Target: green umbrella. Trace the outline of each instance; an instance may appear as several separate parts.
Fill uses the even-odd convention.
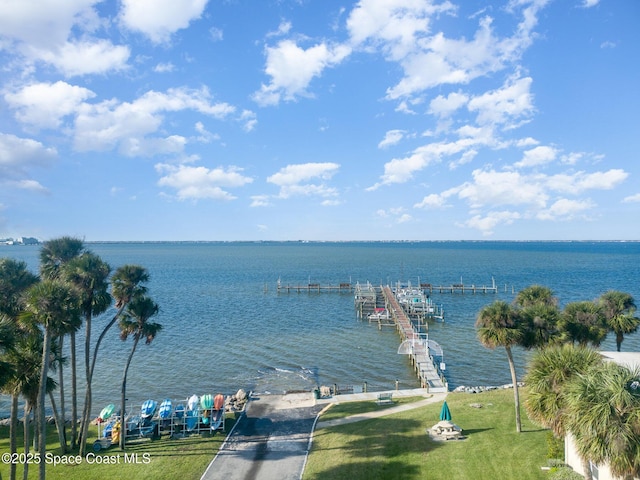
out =
[[[451,421],[451,413],[447,404],[446,399],[443,403],[440,413],[440,420],[442,421],[446,420],[447,421]]]

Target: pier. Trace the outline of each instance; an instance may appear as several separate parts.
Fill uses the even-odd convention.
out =
[[[446,285],[436,285],[429,283],[419,283],[419,288],[426,293],[432,294],[435,293],[444,294],[448,293],[453,294],[457,293],[462,294],[468,293],[473,294],[498,294],[498,288],[493,277],[491,285],[482,285],[458,283],[453,283]],[[344,282],[336,284],[325,284],[310,282],[303,284],[283,284],[278,278],[277,287],[277,293],[306,292],[327,292],[350,293],[356,288],[351,282]],[[505,292],[507,288],[505,284]]]
[[[428,329],[427,318],[438,319],[444,319],[442,308],[428,303],[429,310],[420,310],[415,307],[416,302],[406,302],[403,307],[397,297],[406,293],[397,288],[395,292],[388,286],[375,287],[368,283],[355,285],[355,304],[358,317],[366,319],[371,323],[377,320],[379,329],[385,326],[394,326],[401,338],[401,343],[397,353],[409,355],[411,364],[420,381],[422,388],[428,388],[434,392],[446,392],[448,388],[445,377],[434,359],[432,353],[439,353],[442,358],[442,351],[438,344],[428,338]]]

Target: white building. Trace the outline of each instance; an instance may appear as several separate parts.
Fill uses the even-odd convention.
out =
[[[600,352],[603,357],[607,360],[616,362],[618,364],[631,369],[640,367],[640,352]],[[575,448],[573,438],[569,433],[565,438],[565,463],[578,473],[584,476],[585,474],[582,461]],[[614,477],[611,473],[608,465],[597,465],[589,463],[593,480],[618,480],[620,477]]]

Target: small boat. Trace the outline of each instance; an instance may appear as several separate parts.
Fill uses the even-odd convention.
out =
[[[379,320],[383,319],[385,320],[390,318],[390,315],[388,311],[384,308],[375,308],[375,312],[369,315],[368,314],[368,319],[371,320]]]
[[[141,411],[141,417],[144,419],[153,417],[156,411],[157,407],[157,402],[153,400],[147,400],[142,404]]]
[[[200,405],[202,412],[202,423],[206,425],[209,423],[209,417],[211,412],[210,412],[213,406],[213,396],[210,394],[204,394],[200,399]]]
[[[214,399],[214,403],[212,412],[210,429],[213,431],[218,430],[222,426],[224,418],[224,395],[220,394],[217,394]]]
[[[102,423],[108,420],[112,415],[115,409],[115,405],[114,404],[110,404],[105,407],[102,410],[99,415],[97,419],[98,423]]]
[[[172,403],[171,399],[165,399],[160,405],[158,412],[158,416],[162,419],[167,419],[171,417],[172,409]]]
[[[198,413],[199,397],[196,395],[192,395],[187,401],[186,422],[186,429],[189,431],[193,431],[198,426],[199,420],[199,411]]]

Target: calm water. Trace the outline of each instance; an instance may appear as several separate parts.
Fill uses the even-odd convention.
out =
[[[284,284],[367,282],[377,285],[399,282],[490,285],[493,277],[499,286],[499,294],[432,294],[435,301],[445,307],[446,323],[430,323],[430,337],[442,345],[451,389],[461,385],[494,385],[510,382],[505,350],[488,351],[476,339],[474,324],[476,313],[485,305],[499,298],[511,302],[516,291],[535,283],[551,287],[562,302],[592,300],[611,288],[631,293],[640,304],[640,243],[568,242],[288,243],[123,243],[87,245],[115,268],[127,263],[141,264],[150,271],[149,293],[159,304],[162,312],[154,319],[164,327],[152,345],[139,344],[128,378],[128,398],[136,404],[148,398],[184,398],[194,393],[234,392],[239,388],[276,393],[322,385],[359,385],[365,381],[375,388],[393,388],[397,379],[402,389],[419,386],[406,357],[396,353],[400,340],[393,328],[381,331],[356,317],[352,293],[276,293],[276,283],[279,277]],[[94,382],[94,409],[96,413],[106,404],[117,400],[124,365],[132,340],[122,343],[115,328],[102,345]],[[0,247],[0,256],[22,259],[37,273],[39,247]],[[635,334],[625,339],[622,350],[640,350],[640,335]],[[111,315],[94,320],[94,339]],[[0,415],[8,413],[8,398],[0,396]],[[523,374],[526,352],[518,352],[519,375]],[[602,347],[605,351],[616,348],[612,335]]]

